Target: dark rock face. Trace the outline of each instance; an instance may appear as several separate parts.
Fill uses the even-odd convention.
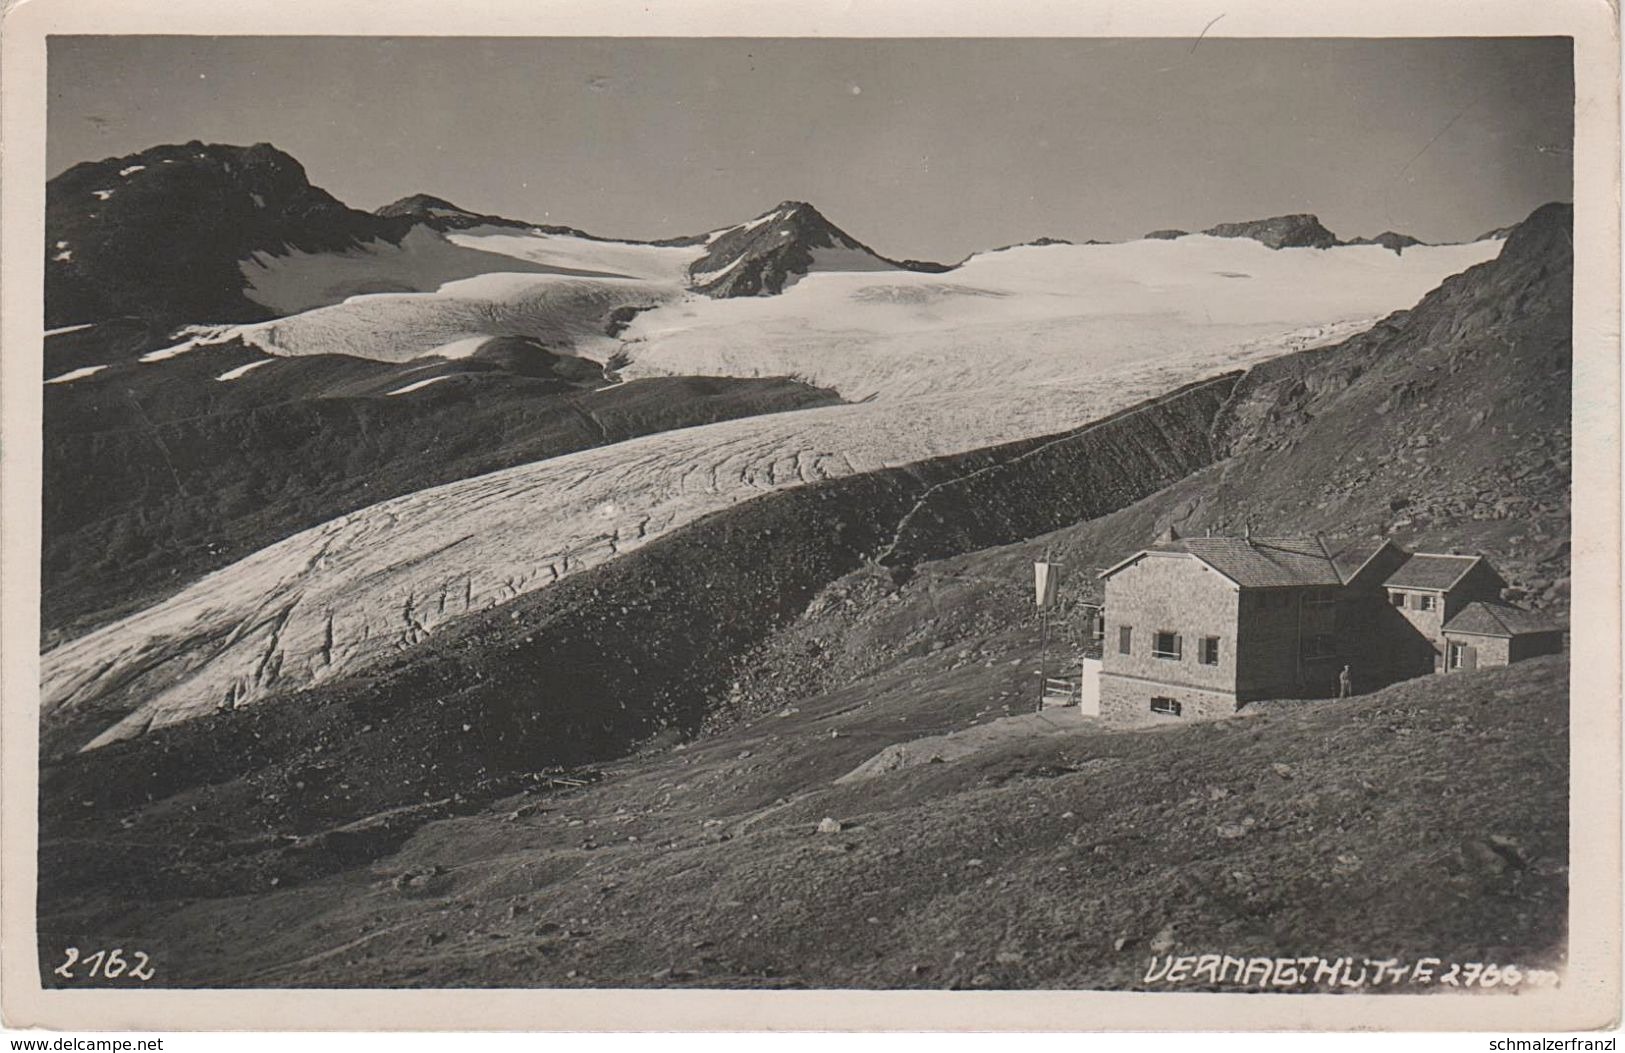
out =
[[[1412,236],[1392,231],[1386,231],[1374,237],[1359,237],[1344,243],[1351,246],[1370,245],[1377,245],[1402,255],[1404,249],[1409,247],[1426,243]]]
[[[729,230],[716,239],[705,254],[688,269],[693,289],[720,298],[777,294],[814,267],[816,250],[839,251],[867,256],[875,269],[892,268],[937,273],[952,269],[944,265],[917,261],[894,261],[881,256],[828,221],[815,207],[803,202],[787,201],[752,221]]]
[[[1148,240],[1174,240],[1181,237],[1187,236],[1190,232],[1172,228],[1155,230],[1147,233],[1144,238]]]
[[[482,226],[497,226],[525,229],[531,225],[499,216],[471,212],[441,198],[426,194],[414,194],[381,207],[375,211],[375,215],[387,218],[405,218],[416,224],[423,225],[442,232]]]
[[[554,353],[534,338],[518,336],[505,336],[490,338],[461,363],[475,370],[488,369],[519,376],[535,378],[552,378],[595,385],[603,383],[603,367],[593,360]]]
[[[1339,244],[1336,236],[1322,225],[1316,216],[1309,214],[1294,214],[1244,222],[1219,224],[1202,232],[1213,237],[1241,237],[1252,238],[1273,249],[1298,247],[1328,248]]]
[[[159,146],[132,155],[76,165],[47,183],[45,291],[48,328],[130,316],[160,323],[259,320],[270,316],[265,308],[245,298],[239,262],[254,253],[343,251],[370,241],[400,242],[411,222],[350,209],[308,180],[299,161],[265,143],[243,147],[196,142]]]

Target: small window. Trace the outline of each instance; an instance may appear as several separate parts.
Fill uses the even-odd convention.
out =
[[[1212,636],[1202,638],[1199,653],[1199,660],[1202,665],[1217,665],[1219,661],[1219,638]]]
[[[1177,700],[1164,697],[1153,697],[1150,701],[1150,710],[1154,713],[1173,716],[1182,716],[1182,704]]]
[[[1154,634],[1152,654],[1157,658],[1173,660],[1179,660],[1181,656],[1181,639],[1178,633],[1167,631],[1159,631]]]
[[[1436,609],[1437,601],[1437,597],[1431,594],[1422,594],[1418,596],[1418,609],[1425,611],[1431,611]]]
[[[1132,627],[1124,625],[1119,628],[1119,650],[1120,654],[1128,655],[1132,653]]]
[[[1461,669],[1463,664],[1464,645],[1460,643],[1451,643],[1449,646],[1449,653],[1448,668],[1454,670]]]
[[[1404,608],[1406,605],[1406,594],[1402,592],[1390,592],[1390,603],[1397,608]]]

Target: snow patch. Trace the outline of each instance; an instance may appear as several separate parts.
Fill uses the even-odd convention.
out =
[[[168,360],[196,349],[200,345],[196,339],[189,339],[178,344],[141,355],[137,360],[142,363],[151,363]]]
[[[54,254],[51,258],[53,262],[69,262],[72,258],[72,249],[65,249]]]
[[[146,169],[147,166],[137,164],[121,169],[118,174],[122,177],[127,177],[135,173]]]
[[[697,271],[691,272],[691,278],[695,284],[702,285],[716,281],[732,271],[745,261],[746,255],[741,255],[721,268],[710,271]]]
[[[95,197],[100,200],[105,201],[114,196],[115,191],[110,189],[100,189],[92,192]]]
[[[256,192],[251,192],[250,196],[257,208],[263,209],[265,206],[265,200],[263,196]]]
[[[555,239],[513,233],[506,228],[474,228],[480,230],[502,229],[508,236],[448,236],[422,225],[408,232],[398,245],[377,239],[341,253],[259,252],[238,264],[246,279],[245,296],[283,316],[342,303],[351,298],[435,292],[450,283],[499,272],[524,276],[557,275],[585,277],[623,277],[640,273],[623,267],[578,264],[566,257],[583,254],[523,250]],[[580,245],[584,239],[556,239]],[[650,246],[638,246],[646,257]]]
[[[260,367],[268,364],[274,359],[260,359],[231,369],[214,378],[218,381],[226,382],[233,381]]]
[[[46,330],[43,335],[49,337],[66,334],[91,328],[98,323],[83,323]]]
[[[406,394],[429,386],[442,381],[450,379],[457,374],[446,374],[415,382],[387,393],[390,397]]]
[[[432,349],[428,354],[447,359],[459,359],[466,358],[474,354],[485,344],[493,338],[488,334],[477,334],[442,344]]]
[[[447,240],[457,245],[512,257],[551,268],[560,273],[609,277],[629,277],[662,282],[680,282],[687,267],[704,254],[701,246],[660,246],[636,243],[601,241],[571,236],[517,231],[509,228],[486,225],[446,234]]]
[[[244,329],[236,326],[193,325],[184,327],[170,337],[187,336],[181,343],[144,354],[138,358],[138,362],[149,363],[164,361],[203,347],[220,345],[244,336]]]
[[[45,384],[58,384],[71,382],[91,376],[107,368],[104,364],[78,368],[53,378],[44,381]]]
[[[772,212],[740,225],[734,229],[743,232],[747,232],[755,229],[767,223],[780,219],[782,214],[780,211],[776,210]]]

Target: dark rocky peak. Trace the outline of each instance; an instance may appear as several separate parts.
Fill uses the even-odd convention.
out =
[[[310,182],[301,163],[266,142],[246,147],[196,142],[158,146],[136,154],[77,164],[46,183],[46,317],[48,326],[93,322],[116,316],[134,316],[172,323],[252,320],[266,316],[264,308],[244,298],[240,262],[257,253],[342,251],[373,239],[399,242],[411,223],[351,209]]]
[[[1291,214],[1250,221],[1219,224],[1202,232],[1208,236],[1234,238],[1251,238],[1273,249],[1300,247],[1327,248],[1340,244],[1335,235],[1323,226],[1314,214]]]
[[[1191,232],[1174,228],[1161,229],[1154,230],[1144,235],[1144,239],[1149,240],[1174,240],[1186,236]]]
[[[406,219],[415,224],[427,226],[438,231],[465,229],[480,226],[500,226],[528,230],[532,224],[495,215],[476,213],[460,207],[445,199],[428,194],[418,193],[400,199],[377,209],[374,213],[381,217]]]
[[[1352,246],[1375,245],[1391,250],[1397,254],[1401,254],[1405,248],[1426,243],[1412,236],[1392,231],[1386,231],[1374,237],[1358,237],[1343,244]]]
[[[694,289],[716,297],[775,295],[820,264],[820,250],[868,256],[873,263],[900,269],[939,272],[951,269],[945,265],[919,261],[898,261],[884,258],[831,222],[809,202],[788,200],[746,222],[713,233],[704,240],[708,251],[689,267],[690,282]]]
[[[1531,264],[1558,269],[1573,267],[1573,205],[1566,202],[1552,202],[1539,207],[1522,222],[1509,228],[1499,259],[1512,264]]]
[[[407,216],[416,217],[444,213],[466,216],[475,214],[445,199],[428,194],[418,193],[400,199],[375,210],[375,214],[382,216]]]

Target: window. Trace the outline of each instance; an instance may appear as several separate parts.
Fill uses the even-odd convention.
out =
[[[1406,605],[1406,594],[1402,592],[1390,592],[1390,601],[1392,606],[1403,609]]]
[[[1459,643],[1450,643],[1449,650],[1448,668],[1454,670],[1462,668],[1465,648],[1463,644]]]
[[[1425,611],[1431,611],[1436,609],[1437,601],[1437,597],[1431,594],[1422,594],[1418,596],[1418,609]]]
[[[1166,715],[1175,716],[1182,716],[1182,706],[1180,702],[1174,699],[1163,697],[1153,697],[1150,701],[1150,712]]]
[[[1180,635],[1170,631],[1159,631],[1154,634],[1152,653],[1154,657],[1164,659],[1179,660],[1182,656]]]
[[[1119,628],[1119,650],[1120,654],[1129,655],[1132,651],[1132,627],[1124,625]]]
[[[1202,665],[1217,665],[1219,661],[1219,638],[1212,636],[1202,637],[1199,654],[1199,660]]]

